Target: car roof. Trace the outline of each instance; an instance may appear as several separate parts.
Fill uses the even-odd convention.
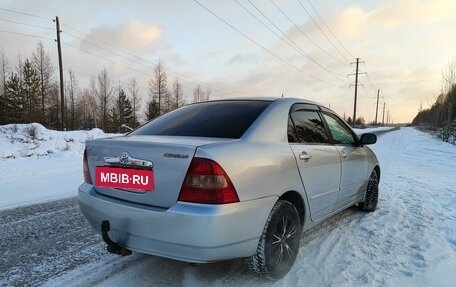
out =
[[[301,98],[285,97],[286,98],[280,97],[256,97],[250,96],[252,97],[230,97],[205,101],[206,102],[227,101],[247,101],[251,100],[264,101],[288,101],[307,104],[313,104],[319,106],[323,106],[322,104],[309,100]]]

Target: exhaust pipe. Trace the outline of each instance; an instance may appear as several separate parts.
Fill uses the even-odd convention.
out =
[[[108,220],[103,220],[101,224],[101,228],[102,236],[103,239],[107,245],[106,250],[110,253],[122,256],[127,256],[132,254],[132,251],[125,248],[116,243],[109,238],[108,231],[110,231],[110,224]]]

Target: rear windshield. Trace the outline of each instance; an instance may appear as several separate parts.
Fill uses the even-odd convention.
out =
[[[183,107],[162,116],[148,123],[131,133],[131,135],[159,135],[182,136],[228,138],[239,139],[271,102],[269,101],[260,101],[240,100],[238,101],[221,101],[197,103]]]

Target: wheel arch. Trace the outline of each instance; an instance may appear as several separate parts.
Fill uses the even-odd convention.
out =
[[[380,181],[381,173],[381,171],[379,165],[376,165],[373,170],[375,170],[377,174],[378,180],[379,181]]]
[[[306,213],[305,208],[304,201],[301,195],[301,194],[296,191],[287,191],[279,197],[279,200],[285,200],[289,202],[294,205],[298,213],[300,219],[301,227],[305,226],[304,225]]]

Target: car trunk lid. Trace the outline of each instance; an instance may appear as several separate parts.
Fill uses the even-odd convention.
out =
[[[159,207],[168,208],[177,201],[183,181],[196,150],[199,146],[228,141],[230,139],[186,137],[158,136],[126,136],[96,140],[88,142],[86,146],[88,164],[90,175],[96,191],[101,194],[132,202],[144,204]],[[153,191],[148,191],[118,187],[99,186],[96,172],[98,166],[98,170],[105,169],[115,170],[118,168],[139,173],[153,169]],[[129,161],[121,158],[125,155],[129,155]]]

